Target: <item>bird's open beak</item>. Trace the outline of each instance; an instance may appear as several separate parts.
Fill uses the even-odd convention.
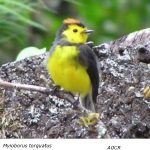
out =
[[[90,34],[95,31],[93,30],[88,30],[88,29],[84,31],[85,32],[83,33]]]

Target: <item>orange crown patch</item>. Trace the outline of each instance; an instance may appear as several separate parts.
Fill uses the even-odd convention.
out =
[[[68,19],[65,19],[63,23],[66,24],[80,24],[81,23],[80,20],[75,19],[71,18],[66,18]]]

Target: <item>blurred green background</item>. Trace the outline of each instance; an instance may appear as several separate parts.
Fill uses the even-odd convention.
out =
[[[54,38],[56,32],[58,28],[61,24],[64,18],[73,17],[80,19],[89,29],[93,29],[95,30],[94,34],[89,39],[94,41],[96,45],[105,42],[111,41],[131,32],[145,28],[148,28],[150,25],[150,1],[148,0],[90,0],[0,0],[0,65],[10,61],[14,61],[18,53],[23,49],[27,47],[32,46],[40,48],[46,47],[49,49]]]

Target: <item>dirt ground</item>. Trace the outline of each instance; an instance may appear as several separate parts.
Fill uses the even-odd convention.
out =
[[[0,87],[0,138],[150,138],[150,100],[143,97],[143,89],[150,84],[150,70],[148,52],[145,54],[144,48],[150,52],[150,44],[148,43],[144,45],[118,47],[117,49],[112,48],[109,44],[103,44],[94,49],[99,59],[99,73],[100,75],[99,92],[97,99],[96,111],[100,114],[100,118],[95,126],[89,127],[85,127],[79,124],[79,117],[82,116],[82,111],[75,108],[67,101],[65,99],[35,91],[26,90],[11,88]],[[36,56],[16,62],[12,62],[2,65],[0,69],[0,78],[7,82],[28,84],[51,88],[53,85],[47,72],[44,67],[43,62],[45,56],[45,55]]]

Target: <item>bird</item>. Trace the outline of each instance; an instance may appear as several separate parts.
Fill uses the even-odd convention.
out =
[[[66,91],[70,92],[74,94],[78,94],[80,98],[79,99],[81,105],[83,109],[93,112],[95,112],[96,99],[98,94],[99,78],[98,67],[98,63],[97,58],[95,54],[92,50],[91,47],[86,44],[88,37],[93,31],[88,29],[87,28],[80,20],[72,18],[68,18],[63,21],[63,22],[61,26],[56,33],[56,36],[48,54],[46,63],[46,67],[51,78],[54,82],[56,86],[57,85],[61,87]]]

